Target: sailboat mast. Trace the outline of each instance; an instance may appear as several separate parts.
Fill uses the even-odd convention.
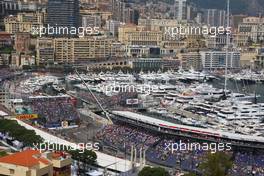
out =
[[[225,67],[225,82],[224,87],[225,85],[224,89],[226,95],[227,89],[227,75],[228,63],[229,53],[230,37],[228,33],[226,31],[226,52]],[[227,0],[227,29],[230,25],[230,0]]]

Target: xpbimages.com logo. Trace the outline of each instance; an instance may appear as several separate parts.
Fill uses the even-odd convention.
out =
[[[215,37],[218,35],[222,35],[226,34],[227,35],[231,35],[232,31],[232,28],[230,27],[218,26],[220,27],[215,27],[201,26],[203,27],[195,26],[186,26],[178,25],[180,26],[172,27],[165,27],[165,33],[164,33],[166,36],[175,37],[182,35],[182,36],[189,35],[207,35],[211,37]]]
[[[232,150],[231,145],[231,143],[200,143],[196,142],[192,143],[187,143],[183,142],[180,140],[179,142],[171,143],[165,143],[165,151],[170,151],[172,154],[176,152],[185,151],[197,151],[195,150],[204,151],[208,151],[212,153],[214,153],[222,151],[230,151]]]
[[[46,35],[54,36],[59,35],[57,36],[66,35],[78,35],[79,37],[83,37],[87,35],[97,35],[100,33],[99,29],[101,28],[97,27],[77,27],[79,28],[73,27],[53,26],[50,26],[48,23],[47,27],[42,26],[40,27],[32,27],[31,33],[33,34],[31,35],[39,35],[39,37],[48,36]]]
[[[102,85],[102,87],[101,87],[105,94],[114,93],[120,93],[124,92],[135,93],[140,93],[140,94],[144,93],[148,95],[152,92],[155,91],[164,91],[166,90],[161,88],[157,85],[143,85],[145,84],[134,86],[136,85],[128,84],[119,84],[115,82],[111,83],[113,84],[106,85]]]
[[[41,153],[45,151],[79,151],[79,153],[84,153],[85,150],[89,150],[98,151],[100,149],[99,144],[100,143],[81,143],[69,145],[53,143],[54,142],[47,142],[45,143],[34,143],[33,145],[33,149],[35,150],[39,150]]]

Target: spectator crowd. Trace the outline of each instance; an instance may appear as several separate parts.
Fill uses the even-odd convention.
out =
[[[138,152],[142,147],[146,152],[146,159],[151,162],[173,168],[177,167],[184,171],[199,172],[198,167],[204,160],[209,151],[205,151],[200,149],[194,150],[183,150],[175,152],[171,152],[170,150],[166,150],[166,146],[170,143],[176,144],[180,141],[184,143],[189,143],[193,141],[174,136],[161,136],[149,131],[146,132],[146,129],[134,128],[127,125],[113,124],[115,125],[111,125],[105,126],[102,130],[97,133],[96,138],[101,141],[103,145],[107,145],[109,146],[118,148],[122,152],[130,153],[131,146],[136,147]],[[225,151],[234,158],[232,169],[228,172],[233,176],[249,176],[247,175],[264,176],[264,151],[243,151],[236,149],[232,151]]]

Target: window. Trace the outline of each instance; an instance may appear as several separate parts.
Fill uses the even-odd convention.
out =
[[[44,176],[48,176],[50,174],[43,174],[45,175],[41,175]]]
[[[15,170],[13,169],[9,169],[9,173],[12,174],[16,173],[15,172]]]

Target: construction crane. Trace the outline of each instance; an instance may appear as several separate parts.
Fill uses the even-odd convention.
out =
[[[100,108],[103,112],[104,114],[107,118],[110,124],[114,124],[113,123],[110,117],[109,118],[109,113],[106,111],[97,98],[86,83],[77,70],[76,68],[75,71],[75,72],[79,78],[80,78],[82,82],[90,93],[95,100],[97,104],[98,104]]]

